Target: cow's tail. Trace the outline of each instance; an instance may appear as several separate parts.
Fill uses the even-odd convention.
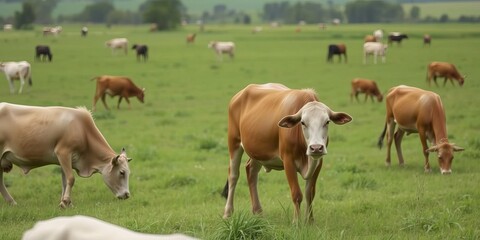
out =
[[[380,150],[382,148],[384,139],[386,132],[387,127],[387,123],[385,123],[384,128],[378,140],[377,146],[379,147]]]
[[[91,77],[90,81],[97,80],[98,80],[99,77],[97,76],[92,78]]]
[[[30,66],[28,69],[27,67],[27,72],[26,76],[28,76],[28,82],[29,86],[32,86],[33,82],[32,84],[31,70]]]
[[[221,195],[222,196],[225,198],[228,198],[229,186],[228,178],[226,182],[226,183],[222,192]]]

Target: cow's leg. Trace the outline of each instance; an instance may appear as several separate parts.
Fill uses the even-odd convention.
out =
[[[101,99],[104,106],[108,111],[109,109],[109,108],[106,103],[105,96],[106,98],[106,94],[104,92],[101,96]]]
[[[11,76],[6,75],[7,81],[8,81],[11,94],[13,94],[15,90],[14,91],[14,87],[13,80],[9,77]]]
[[[13,198],[9,193],[4,183],[3,173],[3,169],[0,169],[0,192],[7,203],[11,205],[15,205],[17,204]]]
[[[20,73],[20,78],[19,76],[20,83],[20,87],[18,93],[21,94],[23,90],[23,87],[25,83],[25,81],[23,73]]]
[[[322,167],[323,159],[321,159],[314,173],[311,178],[306,180],[305,194],[306,200],[306,221],[310,223],[314,222],[312,204],[315,196],[316,190],[316,184],[318,176]]]
[[[434,74],[433,79],[435,84],[438,88],[437,78],[436,74],[435,76]]]
[[[257,188],[258,178],[258,173],[261,169],[262,165],[258,163],[259,162],[250,158],[247,163],[246,166],[246,173],[249,186],[250,195],[252,207],[252,211],[254,214],[258,214],[262,212],[262,208],[259,200]]]
[[[61,200],[59,206],[62,208],[66,208],[71,205],[71,191],[73,187],[75,181],[73,173],[71,157],[71,152],[67,149],[62,149],[62,147],[58,147],[55,149],[55,153],[59,161],[59,163],[62,169],[62,195]]]
[[[443,85],[445,88],[446,84],[446,83],[449,79],[450,78],[446,77],[445,76]]]
[[[295,160],[291,157],[282,156],[282,157],[284,164],[285,173],[288,181],[291,193],[291,197],[294,205],[294,214],[293,221],[294,223],[298,223],[298,219],[300,218],[300,206],[303,199],[303,196],[298,182],[298,178],[296,170],[296,167],[293,162]]]
[[[429,152],[425,150],[429,149],[428,148],[427,141],[427,137],[425,131],[422,129],[418,129],[418,131],[420,139],[422,146],[423,153],[425,161],[424,164],[424,170],[426,173],[431,172],[431,170],[429,162]]]
[[[95,95],[93,101],[92,110],[95,111],[96,111],[96,104],[98,100],[100,97],[98,93],[96,94]]]
[[[368,99],[369,95],[369,93],[367,92],[365,92],[365,97],[364,102],[365,104]]]
[[[374,64],[378,63],[377,62],[377,53],[372,54],[374,55]]]
[[[386,134],[387,142],[387,150],[386,165],[389,166],[391,165],[391,147],[393,139],[393,137],[395,129],[395,125],[396,125],[393,119],[391,120],[387,119],[387,130]]]
[[[223,218],[227,218],[230,217],[234,210],[234,196],[235,190],[239,176],[239,169],[241,161],[241,158],[244,151],[244,149],[238,144],[237,148],[233,150],[230,154],[231,158],[229,164],[229,173],[228,182],[229,186],[228,190],[228,194],[225,208]]]
[[[401,146],[402,139],[404,135],[405,131],[404,131],[399,128],[398,128],[394,135],[395,145],[397,153],[399,164],[401,166],[405,165],[404,164],[404,160],[402,151]]]
[[[131,105],[129,100],[126,96],[125,99],[126,103],[127,102],[129,110],[130,108],[131,110]],[[119,107],[119,106],[118,105],[118,107]]]
[[[118,104],[117,105],[117,109],[120,109],[120,104],[123,98],[122,96],[119,96]],[[125,98],[128,103],[128,105],[130,105],[128,100],[129,99]]]

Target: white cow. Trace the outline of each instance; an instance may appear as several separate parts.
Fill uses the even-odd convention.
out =
[[[377,61],[377,56],[381,56],[382,58],[382,62],[385,63],[386,61],[386,55],[387,45],[380,42],[367,42],[365,43],[364,44],[364,64],[366,64],[368,55],[373,55],[374,57],[374,62],[376,65]]]
[[[208,47],[213,49],[216,53],[220,60],[224,59],[223,58],[223,54],[229,54],[230,58],[234,58],[235,43],[231,42],[225,42],[211,41],[208,45]]]
[[[51,35],[58,36],[59,33],[63,30],[61,26],[57,26],[53,27],[44,27],[43,30],[43,34],[44,36]]]
[[[115,38],[105,42],[105,45],[110,48],[111,48],[113,54],[116,49],[123,49],[125,53],[126,56],[128,52],[128,39],[126,38]]]
[[[385,32],[381,29],[377,29],[379,30],[375,30],[373,33],[374,36],[376,40],[376,42],[382,42],[383,37],[384,33]]]
[[[23,87],[25,83],[25,79],[26,81],[27,79],[30,86],[32,85],[31,70],[31,64],[26,61],[21,61],[19,62],[0,62],[0,71],[4,72],[7,80],[9,83],[10,88],[10,92],[13,94],[15,90],[14,88],[13,81],[17,79],[21,81],[20,82],[19,94],[22,93]]]
[[[37,222],[34,227],[23,234],[22,240],[106,240],[110,239],[119,240],[196,240],[196,238],[191,237],[181,234],[161,235],[140,233],[88,216],[76,215],[78,216],[59,217]]]

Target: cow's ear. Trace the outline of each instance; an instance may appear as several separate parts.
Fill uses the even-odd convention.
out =
[[[453,144],[452,145],[454,152],[462,151],[466,150],[464,148],[457,146]]]
[[[112,158],[112,165],[114,166],[118,165],[119,161],[118,160],[120,156],[121,155],[118,155]]]
[[[299,123],[301,119],[301,115],[297,113],[298,114],[293,115],[289,115],[284,117],[279,121],[278,126],[285,128],[291,128],[295,126]]]
[[[142,92],[145,92],[146,89],[144,88],[142,88]]]
[[[342,125],[348,123],[351,121],[352,121],[352,117],[348,114],[343,112],[333,112],[333,111],[329,114],[330,120],[332,120],[335,124]]]
[[[132,159],[133,158],[127,158],[127,160],[129,163]]]
[[[438,151],[438,147],[439,146],[436,145],[432,146],[424,151],[427,153],[432,152],[434,152]]]

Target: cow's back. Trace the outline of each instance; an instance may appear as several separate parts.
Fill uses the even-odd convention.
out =
[[[295,114],[305,103],[318,100],[313,90],[292,90],[280,84],[269,84],[259,85],[251,84],[234,96],[231,101],[229,107],[229,131],[234,131],[238,136],[245,150],[249,156],[258,159],[270,159],[276,155],[278,151],[279,137],[279,128],[278,123],[283,116]],[[282,131],[296,131],[293,129],[287,129]]]

